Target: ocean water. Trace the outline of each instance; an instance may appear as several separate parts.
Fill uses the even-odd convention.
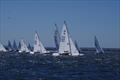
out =
[[[0,53],[0,80],[120,80],[120,58],[119,53],[109,53],[101,55],[88,54],[84,56],[80,57],[72,57],[68,56],[58,57],[40,55],[32,55],[28,54],[8,53]]]

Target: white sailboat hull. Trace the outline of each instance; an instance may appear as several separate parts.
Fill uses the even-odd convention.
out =
[[[58,53],[53,53],[52,56],[60,56],[60,54]]]

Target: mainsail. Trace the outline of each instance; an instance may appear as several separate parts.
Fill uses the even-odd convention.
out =
[[[70,45],[69,34],[67,28],[66,22],[64,22],[64,23],[61,34],[60,39],[59,52],[61,54],[67,53],[71,54],[71,50],[70,47],[71,49]]]
[[[0,43],[0,51],[5,52],[7,51],[4,46]]]
[[[47,52],[40,40],[38,33],[36,31],[35,35],[35,39],[34,48],[33,52],[38,52],[42,54],[43,53],[47,53]]]
[[[54,35],[54,39],[56,48],[59,49],[60,37],[59,31],[56,23],[55,25],[56,29]]]
[[[100,47],[97,37],[96,36],[94,37],[95,43],[94,44],[96,49],[96,53],[104,53],[103,49]]]
[[[19,43],[21,43],[21,47],[19,52],[30,52],[30,51],[27,46],[24,40],[20,40],[22,41]]]

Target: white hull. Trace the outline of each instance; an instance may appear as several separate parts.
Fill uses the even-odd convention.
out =
[[[83,56],[86,55],[81,53],[78,55],[68,55],[70,54],[67,55],[58,53],[54,53],[51,55],[56,57],[57,56],[71,56],[75,57],[79,56]]]

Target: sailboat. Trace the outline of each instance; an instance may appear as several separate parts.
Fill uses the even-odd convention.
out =
[[[37,32],[35,32],[35,39],[34,43],[35,41],[34,46],[33,52],[30,53],[34,53],[32,54],[37,53],[43,54],[48,53],[48,52],[43,45],[40,40],[39,36]]]
[[[30,52],[30,51],[27,46],[24,40],[21,40],[20,45],[21,43],[21,47],[19,51],[21,53],[22,52],[26,52],[26,53]]]
[[[21,48],[21,43],[19,42],[18,46],[18,50],[22,49]]]
[[[100,47],[99,42],[96,36],[94,37],[95,43],[94,44],[96,49],[96,53],[104,53],[103,49]]]
[[[54,34],[54,38],[55,44],[57,51],[59,49],[60,37],[60,35],[58,29],[57,24],[55,24],[56,29]]]
[[[14,39],[13,46],[13,50],[16,51],[18,50],[17,45],[15,40]]]
[[[80,54],[73,41],[72,42],[72,38],[70,36],[67,26],[66,22],[64,20],[64,23],[61,34],[60,38],[60,42],[59,49],[58,53],[53,53],[53,56],[66,55],[77,56],[81,55],[79,56],[85,55],[83,54],[80,55]]]
[[[10,40],[8,40],[7,50],[9,51],[13,51],[13,50]]]
[[[0,45],[0,52],[6,52],[7,51],[3,45],[2,44],[1,42]]]

